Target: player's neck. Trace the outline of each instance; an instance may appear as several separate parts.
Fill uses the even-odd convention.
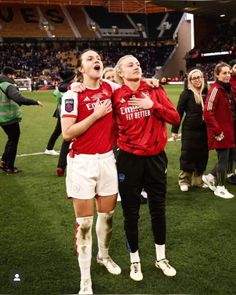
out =
[[[100,84],[100,79],[92,79],[88,77],[86,77],[83,82],[87,88],[95,89],[99,88]]]
[[[137,90],[140,85],[140,80],[135,81],[129,80],[130,81],[126,80],[125,82],[125,86],[126,84],[130,89],[135,91],[136,90]]]

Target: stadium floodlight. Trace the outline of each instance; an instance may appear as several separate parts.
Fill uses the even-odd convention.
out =
[[[119,32],[118,27],[114,25],[113,24],[112,29],[113,34],[118,34]]]
[[[90,25],[91,30],[95,32],[97,31],[97,26],[95,22],[91,22]]]
[[[224,55],[231,55],[232,53],[232,51],[223,51],[219,52],[213,52],[205,53],[201,53],[201,57],[215,56]]]
[[[139,32],[143,32],[144,31],[144,27],[143,24],[139,23],[137,23],[137,31]]]

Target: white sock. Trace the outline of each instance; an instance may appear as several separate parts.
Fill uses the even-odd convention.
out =
[[[156,260],[158,261],[162,260],[166,258],[165,255],[165,244],[161,245],[155,244],[156,254]]]
[[[76,233],[75,237],[76,241],[76,250],[78,257],[78,261],[80,269],[81,277],[81,281],[84,280],[91,278],[91,274],[90,270],[91,268],[92,246],[92,232],[93,216],[87,216],[89,217],[84,217],[76,218]]]
[[[130,261],[131,263],[140,262],[139,250],[137,250],[137,251],[133,253],[131,251],[130,254]]]
[[[104,213],[98,212],[97,220],[96,225],[96,231],[98,243],[98,256],[101,258],[105,258],[109,256],[108,251],[109,253],[109,247],[111,239],[112,233],[112,225],[114,210],[112,210],[112,211]]]
[[[225,189],[225,186],[221,186],[219,185],[216,187],[220,190],[221,189]]]

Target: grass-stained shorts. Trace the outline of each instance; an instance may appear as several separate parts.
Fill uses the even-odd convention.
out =
[[[86,199],[90,199],[95,197],[95,195],[104,196],[109,196],[118,193],[118,179],[117,174],[116,161],[114,157],[113,150],[103,154],[96,154],[92,155],[88,154],[84,154],[74,155],[74,157],[67,156],[67,167],[66,184],[67,196],[70,198]]]

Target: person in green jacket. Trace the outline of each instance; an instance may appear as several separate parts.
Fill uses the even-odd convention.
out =
[[[76,81],[77,81],[77,75],[75,71],[73,70],[61,70],[59,73],[60,79],[61,77],[61,82],[58,86],[58,90],[57,88],[53,93],[56,99],[57,105],[56,109],[53,114],[53,117],[57,118],[57,122],[55,127],[50,137],[46,147],[45,154],[50,155],[59,155],[57,167],[57,174],[59,177],[64,175],[64,172],[66,168],[67,164],[67,156],[70,143],[70,141],[67,141],[63,140],[60,150],[60,154],[54,150],[54,146],[56,141],[61,134],[61,121],[60,117],[61,105],[61,101],[63,94],[67,91],[70,84]]]
[[[22,96],[15,84],[14,80],[16,77],[16,70],[10,67],[5,67],[2,72],[0,76],[0,125],[6,134],[8,138],[5,147],[0,164],[0,169],[4,170],[8,174],[14,174],[23,171],[15,167],[14,166],[17,150],[20,134],[20,127],[19,123],[22,119],[22,115],[20,109],[20,105],[38,105],[42,106],[41,102],[31,99]]]

